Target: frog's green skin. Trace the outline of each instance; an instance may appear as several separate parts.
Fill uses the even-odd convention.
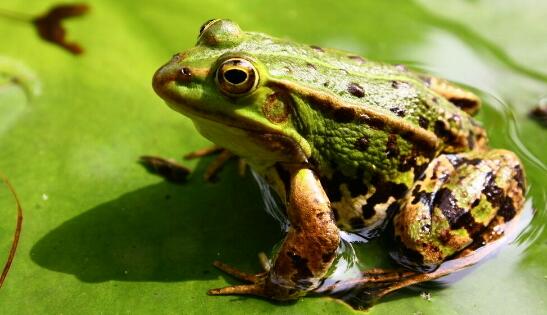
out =
[[[228,20],[211,20],[203,26],[196,46],[179,54],[156,72],[153,82],[154,89],[173,109],[191,118],[201,134],[247,160],[251,167],[266,178],[285,202],[291,227],[279,251],[273,259],[273,268],[250,285],[221,289],[214,294],[254,294],[277,299],[292,299],[315,289],[331,267],[340,241],[339,229],[362,233],[376,231],[394,214],[395,237],[400,246],[393,256],[408,267],[434,267],[485,236],[481,234],[491,222],[501,223],[512,218],[522,208],[524,179],[518,158],[512,152],[487,149],[485,132],[470,115],[478,110],[480,102],[476,96],[441,79],[411,72],[404,67],[372,62],[342,51],[304,45],[258,33],[242,32],[238,25]],[[255,68],[248,70],[257,80],[249,83],[248,91],[236,95],[224,85],[223,62],[233,58],[248,62]]]

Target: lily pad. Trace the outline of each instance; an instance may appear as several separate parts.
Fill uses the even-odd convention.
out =
[[[276,314],[359,313],[332,298],[304,298],[293,303],[278,303],[247,297],[207,297],[207,289],[237,282],[214,269],[211,261],[219,259],[249,271],[258,271],[257,252],[268,252],[283,237],[278,223],[265,212],[258,188],[251,175],[239,177],[234,163],[227,166],[216,183],[205,183],[201,178],[208,159],[183,163],[181,155],[210,144],[195,131],[191,122],[168,108],[153,92],[150,83],[153,72],[173,54],[194,45],[200,25],[209,18],[226,17],[238,22],[246,30],[260,31],[306,43],[355,51],[370,59],[409,64],[476,88],[486,102],[479,118],[488,130],[492,146],[513,150],[523,159],[529,182],[528,205],[536,210],[532,223],[513,241],[494,256],[447,284],[406,289],[388,297],[367,311],[371,314],[457,314],[482,313],[509,314],[542,314],[545,308],[547,265],[544,258],[547,241],[545,230],[547,136],[545,128],[528,118],[527,114],[547,93],[547,45],[543,27],[547,5],[536,2],[506,1],[431,1],[218,1],[153,1],[147,2],[88,0],[89,14],[65,23],[67,34],[84,48],[85,53],[75,56],[37,36],[32,24],[0,17],[0,171],[9,178],[20,199],[25,218],[17,254],[0,293],[0,314],[82,314],[267,313]],[[172,158],[195,170],[184,185],[172,184],[148,173],[137,161],[144,154]],[[11,194],[0,188],[0,260],[7,256],[15,226],[16,212]],[[36,16],[58,3],[50,1],[5,1],[0,8]],[[6,79],[22,66],[33,74],[31,81],[41,85],[42,93],[30,98],[22,86]],[[388,263],[386,251],[380,243],[357,247],[359,257],[368,265]]]

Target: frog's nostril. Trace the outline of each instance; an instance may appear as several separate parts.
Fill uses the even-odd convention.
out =
[[[190,69],[186,67],[183,67],[178,73],[176,79],[177,83],[188,83],[190,82],[192,77],[192,73]]]

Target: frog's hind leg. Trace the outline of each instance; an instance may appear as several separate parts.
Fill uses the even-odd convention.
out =
[[[505,244],[505,236],[517,233],[520,226],[520,219],[521,213],[518,213],[512,220],[506,223],[498,218],[491,223],[477,238],[472,244],[443,263],[436,270],[425,273],[403,269],[399,270],[390,270],[374,269],[373,274],[369,271],[364,272],[362,278],[338,284],[327,289],[330,291],[343,292],[356,288],[360,289],[362,303],[364,294],[368,298],[363,300],[372,304],[386,295],[402,288],[421,283],[438,279],[470,267],[485,259]]]
[[[412,270],[376,270],[364,272],[362,278],[337,284],[326,290],[334,292],[359,287],[362,293],[370,299],[375,300],[391,292],[410,285],[436,279],[468,267],[482,260],[504,243],[504,236],[514,234],[519,226],[519,218],[524,200],[524,179],[519,160],[512,152],[501,150],[492,150],[486,152],[442,155],[432,161],[423,175],[403,199],[399,211],[394,218],[393,227],[398,248],[391,255],[404,266]]]
[[[467,90],[463,89],[456,85],[444,79],[426,75],[419,75],[423,80],[429,87],[431,89],[445,98],[459,108],[471,115],[475,115],[479,110],[481,105],[481,101],[479,97],[473,93]]]
[[[473,152],[441,155],[433,160],[403,199],[399,210],[393,220],[395,239],[400,246],[398,250],[392,253],[393,257],[404,266],[415,269],[433,269],[449,257],[453,256],[471,245],[493,221],[508,222],[521,210],[524,202],[524,176],[520,162],[514,153],[504,150],[491,150],[483,152]]]

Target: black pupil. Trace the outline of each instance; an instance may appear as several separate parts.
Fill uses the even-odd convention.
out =
[[[235,85],[240,84],[246,81],[248,76],[246,72],[242,70],[238,69],[230,69],[224,73],[224,78],[230,83]]]

